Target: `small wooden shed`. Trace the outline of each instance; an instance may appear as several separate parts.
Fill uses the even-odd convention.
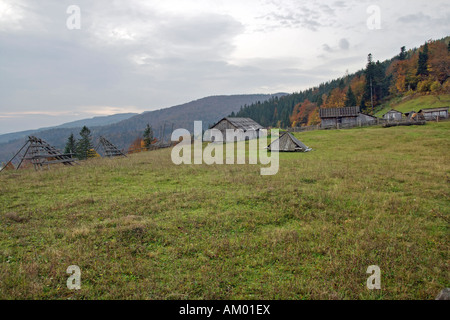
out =
[[[403,113],[393,109],[383,115],[383,118],[388,121],[401,121],[403,116]]]
[[[260,130],[265,129],[263,127],[252,119],[248,118],[236,118],[226,117],[219,121],[218,123],[211,127],[211,129],[215,129],[221,131],[223,138],[223,140],[214,139],[214,142],[228,142],[249,140],[258,138]],[[236,130],[236,135],[231,136],[227,135],[227,130]]]
[[[445,107],[441,108],[432,108],[424,109],[420,110],[418,114],[422,116],[426,120],[430,121],[435,120],[448,119],[448,115],[449,107]]]
[[[378,119],[378,118],[372,115],[365,114],[363,113],[359,113],[357,119],[358,124],[361,125],[369,125],[377,123]]]
[[[303,143],[292,135],[291,133],[287,132],[283,134],[282,134],[279,139],[270,144],[267,148],[269,151],[274,152],[308,152],[312,150],[312,149],[308,147]]]

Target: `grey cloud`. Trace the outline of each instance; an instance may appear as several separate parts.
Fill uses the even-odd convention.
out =
[[[322,49],[326,52],[330,53],[340,51],[338,50],[346,51],[350,48],[350,44],[348,40],[345,38],[341,38],[337,46],[333,46],[333,47],[327,44],[323,44],[322,47]]]
[[[343,50],[348,50],[350,46],[350,44],[348,40],[344,38],[339,41],[339,48]]]
[[[45,31],[35,32],[31,29],[16,33],[0,33],[0,61],[5,62],[0,64],[0,111],[23,110],[48,110],[57,111],[76,108],[80,106],[135,106],[146,109],[159,108],[167,105],[168,97],[181,103],[204,95],[211,73],[218,72],[225,75],[229,74],[227,63],[223,59],[233,48],[232,39],[243,30],[242,25],[230,16],[209,14],[199,15],[195,17],[182,17],[174,15],[160,15],[156,12],[134,10],[124,2],[123,13],[117,2],[103,6],[101,1],[93,5],[80,1],[82,12],[82,30],[69,31],[65,26],[67,1],[56,4],[41,7],[36,5],[30,8],[35,14],[55,19],[44,19],[42,26]],[[112,28],[127,28],[138,40],[132,41],[109,38]],[[133,56],[142,57],[142,66],[132,61]],[[178,97],[174,98],[174,91]]]
[[[425,22],[426,23],[432,20],[430,16],[424,14],[424,13],[421,12],[417,14],[412,14],[399,17],[397,20],[398,22],[405,23],[412,23],[416,24],[417,23],[421,23]]]
[[[334,50],[327,44],[323,44],[322,48],[324,48],[322,49],[327,52],[331,52]]]

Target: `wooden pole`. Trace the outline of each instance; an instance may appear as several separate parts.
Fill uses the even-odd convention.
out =
[[[7,162],[5,166],[0,170],[0,172],[4,170],[16,157],[25,147],[29,142],[28,140],[19,151],[15,154],[11,160]]]

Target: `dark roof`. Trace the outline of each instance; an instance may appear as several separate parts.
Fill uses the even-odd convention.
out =
[[[280,138],[269,145],[267,148],[272,151],[298,151],[307,152],[312,150],[308,147],[289,132],[286,132],[280,136]],[[288,141],[289,138],[294,144],[296,146],[292,149],[288,150],[287,145],[288,145],[287,141]],[[272,146],[277,141],[279,142],[278,150],[273,149]]]
[[[391,110],[386,113],[386,114],[391,113],[398,113],[403,114],[403,113],[398,111],[394,109],[391,109]]]
[[[217,124],[212,127],[213,128],[219,123],[225,120],[231,123],[236,129],[240,129],[246,131],[253,130],[257,130],[264,129],[264,127],[263,127],[252,119],[250,118],[236,118],[226,117],[218,122]]]
[[[449,107],[443,107],[439,108],[433,108],[423,109],[419,111],[419,113],[424,112],[431,112],[448,111],[449,109]]]
[[[357,117],[360,112],[360,108],[358,107],[346,107],[342,108],[321,108],[320,111],[320,118],[327,118],[346,117]]]
[[[404,113],[407,117],[408,116],[411,114],[417,113],[414,111],[413,109],[413,111],[406,112]]]

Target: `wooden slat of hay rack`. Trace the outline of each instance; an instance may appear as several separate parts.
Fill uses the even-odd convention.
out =
[[[43,140],[33,136],[29,136],[27,142],[23,146],[5,166],[0,172],[5,168],[11,163],[18,158],[20,159],[18,165],[16,166],[16,170],[19,170],[24,162],[25,161],[30,161],[33,165],[36,171],[40,167],[45,165],[58,164],[62,164],[66,166],[72,166],[76,163],[76,159],[72,158],[73,154],[65,154],[60,151]],[[21,152],[25,149],[25,153],[20,156]]]

